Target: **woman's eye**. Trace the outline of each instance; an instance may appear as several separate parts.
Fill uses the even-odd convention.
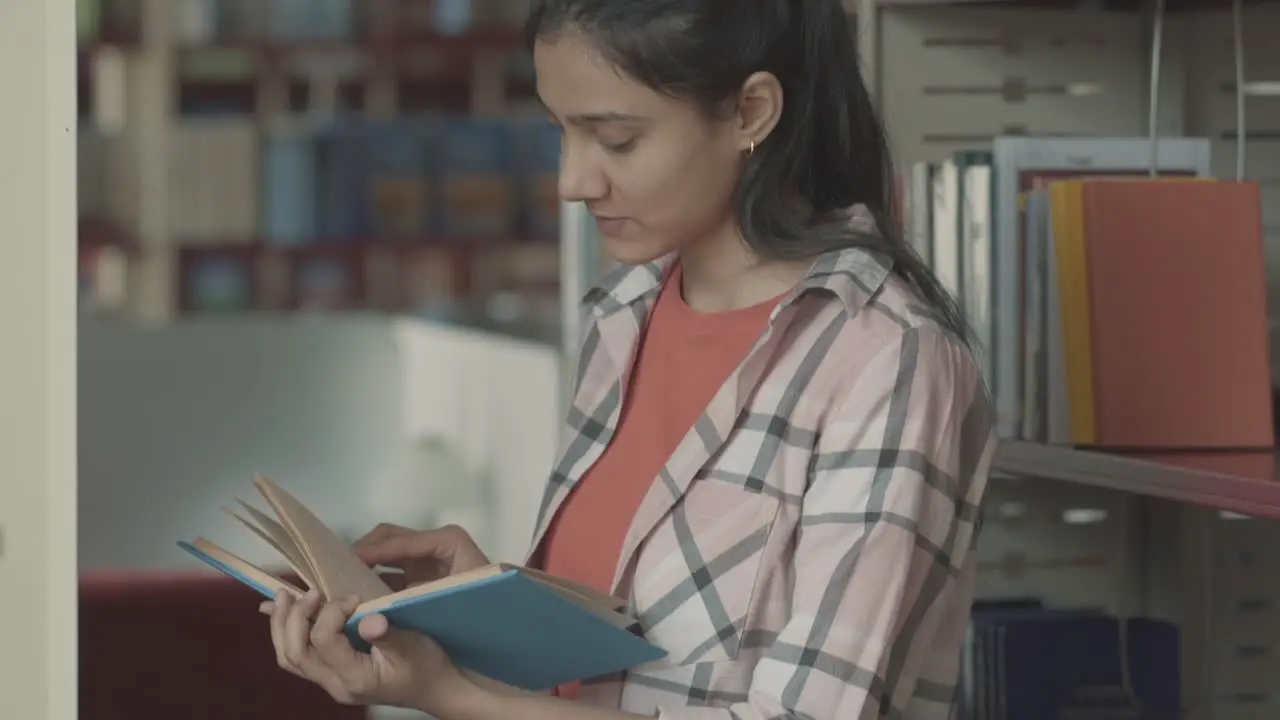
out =
[[[620,143],[602,143],[607,151],[614,154],[625,154],[635,147],[637,140],[633,138]]]

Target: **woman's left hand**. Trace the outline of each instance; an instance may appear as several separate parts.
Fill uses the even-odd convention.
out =
[[[271,634],[279,665],[284,669],[321,686],[337,701],[344,704],[397,706],[429,713],[468,682],[438,645],[426,636],[390,627],[384,616],[375,614],[362,618],[358,627],[360,635],[373,646],[370,654],[355,651],[344,632],[344,626],[359,603],[353,600],[325,603],[313,591],[300,599],[283,592],[272,602],[263,603],[260,610],[270,616]]]

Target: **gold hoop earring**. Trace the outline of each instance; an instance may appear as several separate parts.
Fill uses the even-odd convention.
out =
[[[747,156],[752,156],[756,149],[756,143],[753,138],[750,142],[747,152]]]

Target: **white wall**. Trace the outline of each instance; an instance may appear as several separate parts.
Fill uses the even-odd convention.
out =
[[[80,328],[79,373],[80,557],[81,569],[193,567],[173,542],[201,534],[261,561],[272,555],[219,512],[237,498],[255,501],[250,479],[258,471],[284,484],[338,531],[355,536],[383,519],[421,526],[456,519],[475,525],[486,549],[498,559],[518,559],[525,549],[541,487],[554,456],[558,361],[555,348],[459,332],[420,323],[370,318],[281,318],[184,321],[160,330],[83,320]],[[481,494],[476,485],[489,477],[494,488]]]

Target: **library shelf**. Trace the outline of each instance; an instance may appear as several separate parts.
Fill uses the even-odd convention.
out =
[[[1280,519],[1280,483],[1276,479],[1276,453],[1274,449],[1223,451],[1148,453],[1119,453],[1048,445],[1032,442],[1008,440],[1001,443],[994,460],[993,473],[1000,476],[1028,480],[1048,480],[1086,485],[1191,504],[1257,518]]]

